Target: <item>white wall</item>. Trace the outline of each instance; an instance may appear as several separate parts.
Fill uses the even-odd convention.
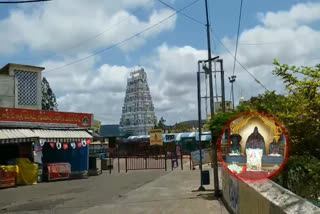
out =
[[[14,106],[15,100],[14,87],[15,89],[14,77],[9,76],[5,75],[0,75],[0,107],[4,107],[13,108]]]

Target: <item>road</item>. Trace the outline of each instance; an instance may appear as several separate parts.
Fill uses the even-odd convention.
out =
[[[149,170],[147,171],[129,171],[128,173],[120,172],[122,173],[113,172],[113,175],[106,172],[98,176],[92,176],[87,179],[60,181],[45,183],[40,183],[36,185],[20,186],[15,188],[1,189],[0,192],[0,213],[76,213],[94,206],[105,204],[109,204],[122,197],[125,193],[144,185],[168,173],[163,170]]]

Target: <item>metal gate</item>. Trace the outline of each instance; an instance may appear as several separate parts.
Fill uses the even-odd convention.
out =
[[[167,170],[167,160],[166,156],[148,156],[144,157],[138,156],[129,156],[125,157],[125,164],[126,172],[129,170],[138,170],[157,169],[163,169]]]

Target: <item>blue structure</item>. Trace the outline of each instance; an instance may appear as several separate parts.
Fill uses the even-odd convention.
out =
[[[199,139],[199,133],[197,132],[188,132],[184,133],[178,133],[162,134],[163,141],[164,143],[175,142],[178,144],[180,144],[182,139],[185,138],[195,137],[195,139],[198,143]],[[201,137],[201,141],[203,142],[212,140],[211,139],[211,135],[210,132],[204,132]],[[128,140],[143,139],[148,139],[151,137],[148,135],[142,135],[138,136],[132,136],[128,137]]]
[[[43,160],[41,161],[45,164],[46,163],[70,163],[71,167],[71,172],[74,173],[79,173],[83,172],[88,171],[88,146],[83,147],[79,148],[77,146],[74,150],[70,145],[65,151],[63,148],[59,149],[55,148],[51,148],[50,143],[45,143],[42,149],[43,156]]]

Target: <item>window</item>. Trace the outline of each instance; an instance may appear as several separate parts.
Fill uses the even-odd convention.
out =
[[[18,104],[21,105],[37,105],[37,86],[38,76],[37,72],[30,72],[18,70],[15,70],[15,76],[17,80],[18,98]]]

